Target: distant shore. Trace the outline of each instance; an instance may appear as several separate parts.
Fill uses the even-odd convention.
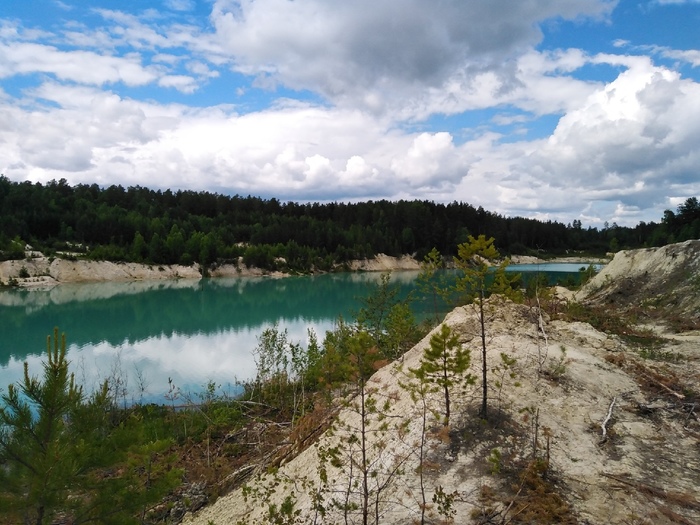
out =
[[[157,280],[168,279],[197,279],[203,277],[198,263],[191,266],[143,264],[128,262],[95,261],[75,259],[48,258],[34,252],[34,256],[19,260],[4,261],[0,263],[0,284],[5,285],[11,284],[24,288],[42,288],[55,286],[64,283],[125,281]],[[379,254],[375,258],[351,261],[347,266],[350,271],[384,272],[389,271],[420,270],[420,262],[409,255],[395,257]],[[284,272],[264,270],[254,267],[248,267],[240,261],[238,265],[232,264],[219,265],[208,271],[209,277],[233,277],[264,276],[276,278],[290,275]],[[610,259],[596,259],[576,257],[568,257],[546,260],[530,256],[515,256],[511,258],[512,264],[532,264],[557,262],[604,263]]]

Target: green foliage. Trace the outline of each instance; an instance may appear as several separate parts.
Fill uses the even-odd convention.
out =
[[[399,291],[397,286],[391,283],[391,273],[385,273],[381,276],[379,284],[372,287],[367,295],[360,299],[362,305],[356,316],[356,320],[359,330],[365,331],[371,335],[376,346],[387,359],[393,360],[398,358],[406,351],[413,347],[423,334],[418,327],[410,305],[410,300],[399,300],[398,295]]]
[[[457,283],[457,287],[471,307],[478,320],[481,343],[482,373],[482,402],[480,412],[482,418],[487,419],[488,413],[487,343],[487,326],[492,302],[487,307],[487,299],[491,296],[500,296],[518,302],[522,301],[522,292],[517,284],[520,280],[519,274],[508,274],[506,270],[510,262],[507,258],[499,263],[500,255],[494,244],[494,238],[487,238],[482,234],[475,238],[469,235],[468,242],[458,246],[458,257],[455,262],[461,273]]]
[[[248,386],[248,395],[257,401],[271,406],[282,413],[288,414],[292,421],[304,415],[310,400],[307,396],[309,392],[317,389],[321,379],[323,365],[321,351],[314,333],[309,331],[309,343],[306,349],[301,344],[288,341],[288,330],[280,330],[276,325],[263,331],[258,338],[258,344],[254,352],[257,372],[254,384]]]
[[[24,252],[25,243],[21,240],[19,236],[15,236],[14,239],[8,239],[4,231],[0,229],[0,260],[19,260],[25,258],[25,250]]]
[[[500,254],[495,247],[493,237],[487,239],[484,235],[480,235],[476,238],[469,236],[469,242],[458,245],[458,256],[455,262],[461,273],[457,286],[464,294],[465,299],[470,302],[481,301],[492,294],[502,295],[514,301],[518,302],[522,299],[520,289],[518,285],[520,278],[519,274],[507,273],[506,269],[511,262],[508,258],[499,262]]]
[[[198,262],[205,267],[217,262],[234,260],[250,246],[265,246],[266,250],[247,254],[260,267],[272,270],[276,264],[275,258],[284,258],[292,271],[329,270],[352,259],[371,257],[379,253],[397,256],[408,253],[426,254],[433,248],[454,256],[454,247],[467,241],[469,232],[483,232],[500,239],[506,253],[539,249],[552,255],[572,249],[602,254],[609,248],[612,233],[621,247],[634,248],[699,236],[700,220],[694,215],[697,207],[691,199],[680,207],[677,215],[670,211],[662,224],[641,223],[635,228],[618,227],[601,230],[581,227],[580,220],[568,225],[518,217],[507,218],[464,203],[439,204],[427,201],[378,201],[354,203],[302,204],[255,197],[227,196],[204,192],[157,190],[139,187],[84,185],[70,186],[65,179],[45,183],[13,182],[0,174],[0,259],[22,259],[24,244],[16,245],[8,239],[22,238],[44,252],[58,240],[89,245],[93,258],[108,257],[113,260],[145,260],[152,256],[153,264],[170,264],[185,260]],[[136,242],[136,232],[141,234],[143,241]]]
[[[329,396],[336,389],[347,382],[351,374],[351,367],[347,358],[349,351],[350,342],[354,334],[354,328],[339,317],[336,327],[332,330],[326,333],[323,344],[323,349],[320,356],[318,370],[318,379],[320,387],[324,389]]]
[[[490,470],[491,474],[495,475],[500,473],[502,468],[502,454],[498,448],[493,448],[490,454],[487,459],[490,466]]]
[[[389,441],[384,438],[402,422],[391,423],[387,416],[391,409],[392,399],[387,393],[368,386],[368,380],[385,362],[368,332],[358,331],[350,338],[348,357],[351,369],[351,380],[357,394],[349,400],[348,408],[359,416],[348,421],[338,420],[334,426],[333,433],[340,437],[339,446],[321,451],[324,455],[320,465],[331,464],[339,475],[343,489],[338,491],[330,491],[328,504],[339,511],[346,523],[356,513],[362,523],[381,523],[383,499],[382,495],[402,472],[402,466],[407,458],[389,458]]]
[[[700,238],[700,202],[697,197],[690,197],[677,207],[677,212],[675,213],[669,210],[665,211],[662,224],[663,230],[658,236],[660,242],[653,245],[663,244],[663,240],[668,243]]]
[[[454,389],[464,390],[475,382],[475,377],[467,372],[470,365],[470,352],[461,345],[457,335],[453,333],[448,324],[442,324],[439,331],[431,337],[429,347],[425,349],[418,368],[410,370],[421,383],[427,385],[434,385],[434,391],[442,391],[445,405],[443,423],[445,427],[449,425],[451,413],[451,397]]]
[[[558,380],[564,377],[566,373],[567,369],[570,359],[567,358],[566,349],[562,344],[560,347],[560,353],[559,357],[555,359],[550,363],[549,369],[546,374],[553,379]]]
[[[541,296],[544,291],[549,289],[549,282],[546,275],[539,273],[535,275],[526,280],[525,291],[525,298],[529,299],[533,299]]]
[[[512,381],[512,386],[517,387],[522,386],[517,380],[517,375],[515,371],[515,365],[517,364],[517,360],[504,352],[500,352],[500,361],[496,366],[492,367],[491,372],[494,377],[492,381],[494,389],[495,387],[498,406],[500,409],[501,403],[501,398],[503,390],[509,380]]]
[[[580,276],[579,281],[579,286],[582,286],[592,279],[597,273],[595,267],[591,264],[586,267],[582,267],[579,271]]]
[[[273,525],[291,525],[304,523],[303,522],[300,517],[302,511],[296,508],[296,501],[292,495],[288,495],[280,505],[273,504],[269,504],[268,507],[267,523]]]
[[[438,486],[433,496],[432,501],[436,506],[438,514],[444,517],[449,523],[453,520],[457,510],[454,508],[454,504],[458,495],[459,495],[456,491],[452,493],[445,492],[442,486]]]
[[[4,466],[1,474],[3,491],[2,508],[17,512],[38,524],[48,522],[63,504],[67,495],[66,482],[75,478],[77,460],[74,440],[66,421],[82,402],[82,390],[74,385],[73,377],[68,374],[68,364],[65,358],[65,335],[59,343],[57,330],[55,330],[53,350],[50,336],[47,342],[48,361],[44,365],[44,380],[30,376],[27,363],[25,363],[23,383],[16,385],[9,385],[7,394],[2,396],[3,407],[0,411],[0,458]]]
[[[47,357],[42,378],[31,376],[26,362],[23,381],[17,385],[9,385],[7,393],[3,395],[0,411],[0,510],[4,515],[16,517],[18,521],[40,524],[51,523],[57,515],[71,516],[71,523],[138,523],[146,508],[159,499],[179,481],[180,474],[169,461],[154,461],[168,449],[170,442],[162,440],[149,440],[143,434],[144,426],[131,418],[115,421],[106,383],[89,398],[75,382],[66,358],[65,334],[59,340],[57,328],[47,339]]]
[[[433,314],[433,319],[436,324],[440,321],[439,317],[440,306],[442,302],[449,303],[449,299],[451,292],[452,284],[446,282],[446,277],[442,271],[445,267],[444,261],[440,253],[436,248],[432,248],[432,250],[426,255],[421,263],[421,270],[416,280],[417,287],[420,293],[429,300],[432,306]]]
[[[567,305],[565,313],[566,319],[572,321],[579,321],[588,323],[601,332],[617,335],[630,344],[640,347],[651,348],[657,347],[665,340],[647,328],[640,328],[633,323],[628,316],[623,315],[607,306],[592,306],[570,301]]]
[[[398,297],[398,288],[391,284],[391,273],[382,273],[379,284],[371,288],[370,292],[364,297],[360,299],[362,305],[356,315],[356,321],[360,327],[370,333],[378,347],[383,346],[383,341],[385,337],[387,320],[390,310],[399,302]]]

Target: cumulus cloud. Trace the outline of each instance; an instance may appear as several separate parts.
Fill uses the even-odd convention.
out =
[[[569,112],[561,118],[553,134],[530,152],[525,163],[513,161],[509,172],[517,176],[511,181],[503,181],[502,185],[512,190],[522,187],[528,177],[537,179],[531,183],[540,185],[539,194],[530,198],[530,207],[556,212],[571,206],[572,195],[583,201],[608,202],[607,209],[614,205],[616,217],[623,223],[628,223],[635,210],[667,206],[669,191],[699,191],[697,165],[700,155],[692,145],[700,138],[700,122],[695,118],[700,110],[700,84],[682,79],[678,73],[653,65],[647,58],[625,59],[629,67],[617,79],[592,93],[581,107]]]
[[[212,17],[218,39],[233,58],[235,69],[247,74],[267,76],[284,85],[321,93],[335,104],[358,106],[374,111],[402,105],[426,89],[440,89],[457,83],[459,92],[477,91],[485,83],[494,83],[496,89],[507,90],[513,79],[513,69],[507,64],[520,54],[520,50],[536,45],[542,37],[537,23],[551,17],[605,16],[615,2],[587,0],[545,0],[536,2],[472,1],[453,0],[431,4],[429,8],[421,0],[388,0],[378,3],[369,1],[333,3],[322,0],[242,0],[218,0],[214,6]]]

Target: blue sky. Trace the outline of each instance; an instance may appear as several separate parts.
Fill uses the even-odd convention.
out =
[[[0,172],[11,179],[43,182],[65,178],[71,183],[200,190],[301,201],[351,201],[375,199],[427,199],[440,202],[463,201],[509,216],[523,216],[602,227],[606,222],[624,225],[660,220],[663,214],[700,190],[700,2],[676,0],[539,0],[533,3],[510,0],[381,0],[133,0],[129,1],[9,0],[0,4]]]

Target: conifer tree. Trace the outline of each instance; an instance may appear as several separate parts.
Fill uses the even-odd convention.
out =
[[[447,301],[449,293],[449,288],[439,272],[445,268],[444,262],[440,253],[436,248],[432,248],[432,250],[426,255],[421,263],[421,270],[416,280],[417,285],[422,295],[428,298],[432,304],[433,315],[436,325],[439,321],[440,300]]]
[[[435,385],[436,391],[441,391],[444,398],[445,406],[443,424],[448,427],[451,415],[451,394],[454,388],[459,388],[463,389],[475,382],[475,377],[467,372],[470,365],[470,352],[460,344],[457,336],[447,324],[442,324],[439,331],[430,338],[430,346],[426,348],[418,368],[410,370],[421,383]]]
[[[0,409],[0,463],[4,466],[0,471],[3,489],[0,510],[4,508],[21,514],[25,522],[32,522],[38,525],[48,522],[65,501],[70,482],[79,472],[75,453],[75,443],[70,433],[69,416],[82,401],[82,390],[75,385],[73,376],[69,375],[64,333],[59,344],[58,329],[55,329],[52,349],[51,336],[47,337],[47,360],[44,364],[43,381],[31,376],[25,361],[23,381],[17,385],[9,384],[7,393],[2,396],[3,405]]]
[[[506,269],[510,262],[508,259],[499,262],[500,255],[494,244],[494,238],[487,239],[484,235],[479,235],[477,239],[470,235],[467,243],[459,244],[456,265],[462,271],[462,275],[458,281],[457,286],[466,296],[467,301],[473,306],[478,320],[481,340],[482,368],[482,403],[480,413],[482,418],[487,419],[488,414],[487,349],[487,320],[486,299],[493,294],[499,294],[514,300],[520,300],[519,291],[513,288],[512,283],[519,279],[519,274],[509,277],[506,273]]]
[[[53,337],[47,336],[47,354],[42,378],[30,375],[28,364],[24,364],[24,379],[16,385],[10,385],[0,399],[0,515],[37,525],[51,523],[61,514],[72,523],[142,523],[147,509],[179,482],[180,471],[172,468],[172,461],[155,461],[156,457],[161,457],[170,444],[169,440],[153,440],[146,432],[144,421],[129,417],[114,421],[115,408],[111,404],[107,382],[91,396],[85,396],[81,387],[76,385],[66,357],[66,338],[55,328]]]

